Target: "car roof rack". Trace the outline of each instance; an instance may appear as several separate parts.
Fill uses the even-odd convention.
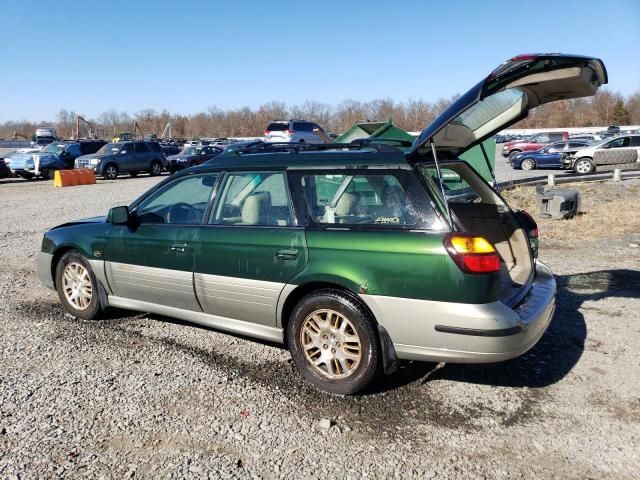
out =
[[[401,152],[397,147],[382,143],[377,143],[373,142],[351,143],[336,143],[314,144],[299,142],[262,142],[254,144],[236,150],[233,152],[239,155],[244,154],[269,153],[288,152],[292,154],[296,154],[302,151],[316,151],[339,150],[359,150],[365,148],[372,148],[379,152]]]

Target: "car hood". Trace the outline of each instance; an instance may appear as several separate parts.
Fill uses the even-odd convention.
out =
[[[563,99],[593,96],[601,85],[608,83],[606,68],[600,59],[590,57],[561,54],[529,54],[517,56],[506,61],[457,100],[422,131],[408,154],[409,158],[432,157],[431,146],[432,142],[438,154],[444,158],[455,158],[476,145],[527,116],[529,110],[543,104]]]
[[[92,217],[81,219],[76,220],[59,225],[55,226],[50,230],[55,230],[55,229],[78,225],[81,224],[100,223],[104,223],[108,220],[106,216],[95,216],[97,217]]]

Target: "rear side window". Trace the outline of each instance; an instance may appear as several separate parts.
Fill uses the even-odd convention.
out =
[[[372,228],[440,228],[441,225],[424,189],[412,171],[394,170],[342,172],[338,174],[334,172],[311,172],[294,174],[295,182],[300,186],[306,205],[308,223],[312,225],[321,225],[368,226]]]
[[[631,137],[631,142],[630,146],[635,147],[640,147],[640,136],[635,136],[637,137]]]
[[[267,130],[272,131],[281,131],[288,130],[288,123],[277,123],[273,122],[275,123],[270,123],[268,127],[267,126]]]
[[[585,142],[570,142],[569,144],[569,148],[582,148],[587,146],[589,144]]]
[[[564,150],[566,146],[566,142],[562,142],[564,143],[555,144],[553,145],[548,148],[548,152],[553,153],[555,153],[560,152]]]
[[[223,186],[220,200],[209,223],[223,225],[252,226],[292,226],[292,217],[287,185],[284,174],[280,172],[239,172],[228,174]]]

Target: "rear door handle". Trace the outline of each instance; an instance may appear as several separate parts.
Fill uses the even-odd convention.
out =
[[[285,249],[277,251],[277,252],[275,256],[276,259],[287,260],[293,260],[297,259],[298,255],[298,250],[294,249]]]
[[[175,243],[177,244],[172,244],[168,249],[172,252],[179,253],[184,253],[186,249],[187,245],[186,243]]]

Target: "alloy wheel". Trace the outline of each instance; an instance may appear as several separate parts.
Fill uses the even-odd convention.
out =
[[[581,160],[583,161],[578,161],[575,168],[578,173],[585,174],[590,172],[591,170],[591,163],[585,160]]]
[[[69,304],[78,310],[84,310],[88,308],[91,302],[93,292],[91,278],[86,268],[82,265],[73,261],[65,266],[62,276],[64,294]]]
[[[117,170],[115,166],[108,166],[106,169],[105,176],[109,179],[113,179],[117,178]]]
[[[340,379],[348,377],[354,373],[362,359],[362,345],[358,334],[352,323],[343,315],[335,310],[327,309],[313,311],[304,321],[300,333],[300,339],[306,360],[323,376],[330,379]]]

